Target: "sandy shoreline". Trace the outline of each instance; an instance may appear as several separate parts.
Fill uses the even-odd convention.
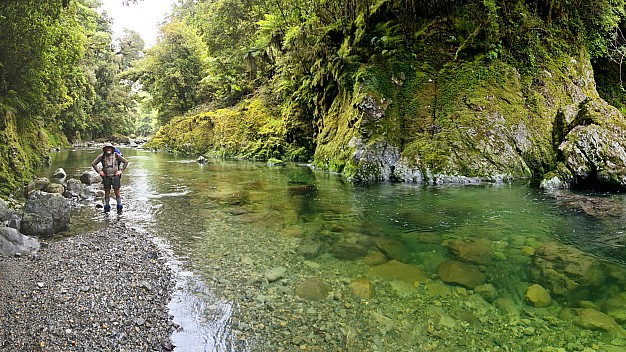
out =
[[[166,351],[171,349],[170,338],[174,325],[167,306],[170,300],[174,286],[173,273],[157,247],[147,235],[122,225],[113,226],[91,233],[42,244],[42,248],[36,255],[29,257],[0,258],[0,350],[8,351]]]

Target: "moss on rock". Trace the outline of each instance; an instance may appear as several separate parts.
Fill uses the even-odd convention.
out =
[[[0,110],[0,193],[7,194],[14,191],[30,178],[33,174],[34,168],[47,160],[48,156],[48,148],[55,146],[64,146],[68,145],[67,140],[63,137],[61,133],[55,133],[34,124],[28,124],[24,121],[19,122],[20,118],[10,111]]]

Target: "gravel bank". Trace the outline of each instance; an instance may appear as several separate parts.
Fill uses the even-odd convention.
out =
[[[156,246],[146,234],[140,233],[120,223],[96,232],[42,244],[42,248],[36,256],[17,258],[0,258],[0,351],[166,351],[171,349],[170,338],[173,326],[167,307],[174,285],[173,274]]]

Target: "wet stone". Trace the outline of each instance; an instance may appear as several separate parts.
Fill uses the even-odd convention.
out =
[[[446,261],[437,266],[437,272],[443,282],[453,284],[457,284],[472,289],[480,285],[484,284],[486,280],[486,276],[475,266],[456,261]]]
[[[321,300],[327,297],[330,290],[328,286],[319,278],[310,278],[297,285],[296,289],[296,295],[301,298],[308,300]]]
[[[409,264],[405,264],[395,260],[392,260],[384,264],[371,268],[370,271],[371,275],[387,280],[397,280],[406,282],[412,284],[416,282],[424,282],[429,278],[417,267]]]

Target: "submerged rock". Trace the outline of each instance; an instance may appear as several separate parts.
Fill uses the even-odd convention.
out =
[[[350,283],[350,288],[352,293],[357,296],[364,299],[370,299],[372,295],[372,286],[370,280],[366,278],[357,278]]]
[[[416,282],[424,282],[429,278],[418,267],[400,262],[395,260],[392,260],[384,264],[371,268],[370,271],[371,275],[387,280],[397,280],[406,282],[412,284]]]
[[[535,307],[548,307],[551,303],[551,298],[549,292],[542,286],[537,284],[533,284],[526,290],[525,297],[525,301],[529,304]]]
[[[599,311],[592,308],[566,308],[561,311],[560,317],[564,319],[571,320],[577,325],[586,329],[604,331],[616,337],[622,338],[626,338],[626,331],[611,317]]]
[[[457,257],[460,261],[482,264],[486,264],[491,261],[493,254],[489,241],[485,239],[476,239],[471,242],[467,242],[460,240],[452,240],[448,242],[448,250]]]
[[[360,244],[347,241],[341,241],[336,243],[332,247],[332,253],[336,258],[349,260],[353,260],[361,258],[367,253],[367,248]]]
[[[578,299],[584,299],[587,291],[592,292],[598,290],[604,285],[605,277],[601,263],[595,258],[573,247],[564,245],[556,242],[549,242],[537,248],[533,260],[533,268],[531,268],[531,275],[534,280],[550,290],[554,294],[565,298]]]
[[[457,261],[449,260],[438,265],[437,269],[437,273],[440,277],[442,281],[446,283],[460,285],[472,289],[486,282],[486,276],[475,266]]]
[[[327,297],[330,290],[328,286],[319,278],[310,278],[297,285],[296,290],[296,295],[301,298],[308,300],[321,300]]]
[[[383,237],[379,237],[374,240],[375,245],[379,249],[388,257],[395,260],[402,262],[409,262],[411,258],[410,254],[402,242],[392,239]]]

